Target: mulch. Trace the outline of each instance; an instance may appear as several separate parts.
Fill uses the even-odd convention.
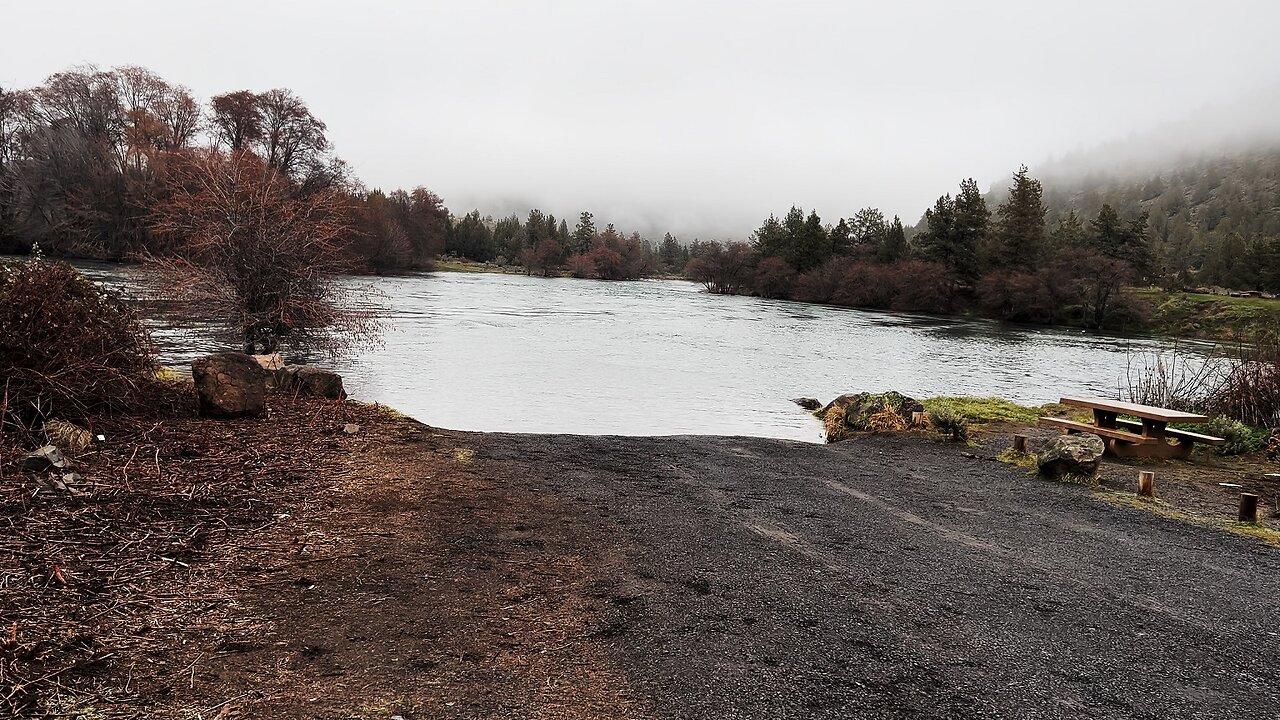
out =
[[[342,432],[345,423],[383,424],[393,417],[378,407],[308,398],[270,397],[268,420],[215,421],[196,417],[189,389],[175,385],[156,389],[142,412],[96,419],[90,431],[102,437],[56,474],[33,477],[19,471],[18,462],[28,448],[15,437],[0,438],[0,716],[75,715],[77,708],[87,705],[144,706],[181,691],[181,668],[191,664],[190,684],[194,686],[194,665],[236,629],[225,559],[244,550],[238,540],[274,522],[283,499],[302,493],[366,441]]]

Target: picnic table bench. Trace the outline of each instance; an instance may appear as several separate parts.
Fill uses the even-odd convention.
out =
[[[1127,402],[1084,398],[1062,397],[1060,404],[1093,410],[1094,424],[1053,417],[1042,417],[1039,421],[1041,425],[1057,427],[1064,433],[1092,433],[1102,438],[1113,455],[1124,457],[1183,459],[1189,456],[1195,443],[1219,446],[1226,442],[1223,438],[1167,427],[1168,423],[1200,424],[1210,419],[1203,415]],[[1121,415],[1133,417],[1138,420],[1124,419]]]

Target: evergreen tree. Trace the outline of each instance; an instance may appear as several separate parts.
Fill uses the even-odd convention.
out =
[[[560,242],[562,246],[567,246],[569,239],[569,232],[567,222],[562,219],[559,224],[556,234],[556,239]]]
[[[865,255],[878,255],[880,246],[884,243],[887,227],[883,213],[877,208],[868,207],[858,211],[850,221],[850,228],[851,242],[856,252]]]
[[[592,238],[597,234],[592,213],[583,211],[568,244],[568,250],[570,255],[586,253],[590,248]]]
[[[547,231],[547,219],[541,211],[535,208],[530,210],[527,220],[525,224],[526,232],[525,245],[528,247],[536,247],[543,239],[548,239],[549,235]]]
[[[1030,176],[1024,164],[1014,176],[1008,199],[996,209],[999,221],[991,260],[999,266],[1010,267],[1033,268],[1038,264],[1044,247],[1046,209],[1043,202],[1043,190],[1040,182]],[[977,192],[974,180],[968,180],[973,194]],[[982,207],[985,213],[985,202]]]
[[[752,243],[759,254],[765,257],[782,256],[787,244],[787,234],[778,218],[771,214],[751,236]]]
[[[512,215],[498,220],[493,231],[493,237],[497,252],[509,262],[515,262],[519,256],[525,244],[525,230],[518,216],[512,213]]]
[[[977,249],[972,243],[972,234],[958,232],[955,202],[949,194],[939,198],[934,207],[925,213],[926,229],[917,236],[917,250],[922,259],[941,263],[962,280],[969,281],[975,280],[978,274]]]
[[[885,236],[885,240],[880,247],[876,256],[877,260],[882,263],[892,263],[897,262],[906,256],[908,247],[904,227],[899,217],[895,215],[888,227]]]
[[[451,226],[446,242],[446,251],[475,261],[483,262],[495,259],[497,252],[492,232],[483,221],[478,210],[473,210]]]
[[[676,239],[669,232],[665,234],[659,250],[659,256],[662,263],[667,269],[672,271],[682,269],[683,266],[681,262],[682,258],[680,245]]]
[[[1117,211],[1109,204],[1104,203],[1099,211],[1098,216],[1090,222],[1091,240],[1094,247],[1105,256],[1127,262],[1140,276],[1144,276],[1149,272],[1151,263],[1150,246],[1147,236],[1148,215],[1144,212],[1128,223],[1122,221]]]
[[[811,211],[805,220],[800,233],[793,246],[792,257],[789,262],[798,271],[804,271],[818,266],[825,262],[830,256],[831,245],[827,231],[816,211]]]
[[[1086,242],[1086,236],[1082,221],[1073,208],[1067,216],[1059,220],[1057,227],[1050,234],[1050,247],[1052,251],[1057,252],[1064,250],[1082,247]]]
[[[851,230],[845,219],[841,218],[837,224],[829,232],[829,236],[831,248],[831,254],[834,256],[845,256],[851,254],[853,248]]]

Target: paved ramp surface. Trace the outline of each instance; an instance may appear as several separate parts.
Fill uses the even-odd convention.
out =
[[[594,633],[659,716],[677,718],[1211,718],[1280,717],[1279,551],[1253,541],[1098,501],[1086,488],[1034,480],[1015,467],[963,457],[956,446],[885,435],[829,447],[746,438],[608,438],[488,435],[481,454],[523,466],[528,488],[554,496],[602,535],[619,571],[594,590],[608,608],[607,619]]]

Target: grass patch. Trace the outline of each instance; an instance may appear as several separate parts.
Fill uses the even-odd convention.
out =
[[[508,266],[504,267],[467,262],[456,260],[442,259],[435,261],[433,271],[455,272],[523,274],[522,270]]]
[[[453,452],[454,459],[460,463],[465,464],[471,463],[475,456],[475,450],[468,448],[456,448]]]
[[[1008,448],[995,457],[998,461],[1018,467],[1028,471],[1034,473],[1038,470],[1037,458],[1034,453],[1026,452],[1018,452],[1012,448]]]
[[[1260,298],[1241,298],[1193,293],[1171,293],[1153,289],[1137,290],[1138,295],[1146,298],[1155,309],[1150,328],[1158,334],[1226,340],[1253,333],[1260,329],[1280,324],[1280,300]]]
[[[922,404],[929,413],[950,413],[973,423],[1000,422],[1023,425],[1034,425],[1042,415],[1061,415],[1068,411],[1067,407],[1054,403],[1036,407],[1023,406],[1001,398],[993,397],[984,398],[963,396],[940,396],[923,400]]]
[[[1131,492],[1112,490],[1102,490],[1095,493],[1098,498],[1110,504],[1143,510],[1170,519],[1188,523],[1201,527],[1248,537],[1274,547],[1280,547],[1280,531],[1268,527],[1260,523],[1249,523],[1205,517],[1180,510],[1159,499],[1142,498]]]

